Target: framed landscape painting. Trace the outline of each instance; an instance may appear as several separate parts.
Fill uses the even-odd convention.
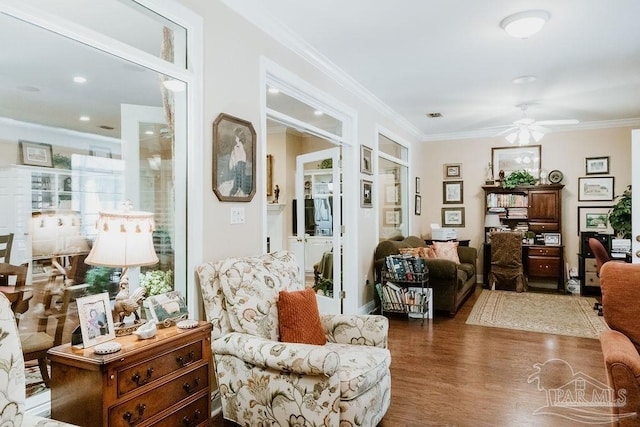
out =
[[[582,232],[595,232],[609,234],[614,234],[614,231],[608,221],[608,214],[611,208],[610,206],[578,206],[578,235]]]

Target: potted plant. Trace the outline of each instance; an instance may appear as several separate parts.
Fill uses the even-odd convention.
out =
[[[534,185],[537,181],[535,177],[526,170],[516,170],[510,174],[503,182],[504,188],[514,188],[521,185]]]
[[[632,216],[631,212],[632,208],[632,200],[631,185],[628,185],[626,190],[622,194],[617,196],[615,204],[610,210],[608,214],[608,220],[617,237],[626,239],[631,238],[632,227],[631,222]]]
[[[140,274],[140,286],[145,289],[145,297],[163,294],[173,290],[173,274],[172,270],[165,271],[155,270]]]

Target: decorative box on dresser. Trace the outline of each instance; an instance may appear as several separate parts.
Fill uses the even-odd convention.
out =
[[[544,233],[561,233],[562,201],[562,190],[564,186],[560,184],[549,184],[547,185],[533,185],[519,186],[511,189],[495,186],[482,186],[485,193],[486,212],[492,211],[499,213],[501,223],[512,229],[526,225],[527,230],[535,233],[535,239],[533,244],[523,244],[523,266],[530,283],[547,282],[556,282],[558,291],[564,291],[564,269],[563,246],[545,244]],[[485,244],[483,268],[484,282],[487,285],[490,266],[491,248],[490,244]]]
[[[212,386],[215,380],[213,375],[211,341],[211,323],[200,321],[197,327],[190,329],[179,329],[175,326],[158,330],[156,336],[147,340],[140,340],[134,335],[115,338],[122,346],[121,351],[105,355],[96,355],[92,348],[76,348],[68,344],[52,348],[48,353],[51,361],[51,416],[55,419],[83,426],[167,426],[204,427],[210,424]]]

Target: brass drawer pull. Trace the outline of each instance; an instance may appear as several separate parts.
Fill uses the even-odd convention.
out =
[[[186,366],[194,361],[195,354],[193,350],[187,354],[187,358],[186,360],[180,355],[176,357],[176,362],[182,367]]]
[[[187,394],[190,394],[196,391],[198,386],[199,386],[200,380],[199,376],[194,379],[194,384],[192,389],[192,386],[188,383],[184,383],[183,388]]]
[[[201,413],[199,409],[196,409],[193,416],[193,420],[192,420],[187,416],[186,415],[183,419],[183,425],[186,427],[191,427],[197,425],[199,422]]]
[[[146,404],[143,403],[138,405],[138,417],[134,418],[132,413],[128,411],[124,414],[123,415],[123,419],[129,423],[129,425],[133,425],[141,421],[144,417],[144,412],[146,408]]]
[[[154,371],[152,367],[149,367],[146,374],[146,378],[143,379],[140,375],[140,374],[136,372],[131,378],[133,382],[135,382],[138,387],[147,384],[150,380]]]

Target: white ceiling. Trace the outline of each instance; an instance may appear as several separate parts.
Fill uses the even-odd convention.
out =
[[[448,0],[398,0],[394,1],[348,0],[299,1],[295,0],[222,0],[229,6],[264,28],[276,28],[282,42],[282,33],[291,39],[290,45],[300,45],[311,54],[320,54],[327,62],[347,74],[411,124],[419,138],[430,140],[495,135],[504,129],[494,127],[507,125],[522,117],[518,104],[529,104],[528,115],[538,120],[579,119],[580,125],[553,128],[557,130],[640,124],[640,1],[636,0]],[[527,40],[510,38],[498,25],[509,14],[531,9],[543,9],[551,13],[551,19],[541,32]],[[536,75],[537,81],[517,86],[511,80],[522,75]],[[444,118],[434,119],[425,116],[432,112],[441,112]]]

